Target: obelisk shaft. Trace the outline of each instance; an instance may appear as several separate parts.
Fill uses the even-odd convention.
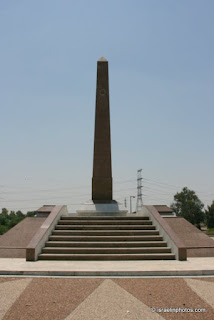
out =
[[[111,147],[110,124],[109,94],[108,69],[108,61],[103,57],[98,60],[97,65],[97,78],[96,99],[95,122],[94,147],[93,169],[92,188],[92,200],[105,201],[103,202],[112,200],[112,179],[111,156]]]

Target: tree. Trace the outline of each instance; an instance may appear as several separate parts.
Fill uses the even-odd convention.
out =
[[[210,228],[214,228],[214,200],[211,205],[212,206],[208,206],[207,210],[205,212],[207,227]]]
[[[7,216],[8,214],[8,210],[6,208],[2,208],[2,212],[0,213],[4,216]]]
[[[16,216],[21,220],[26,216],[19,210],[16,212]]]
[[[2,208],[2,212],[0,214],[0,235],[6,232],[11,228],[14,226],[26,217],[20,210],[15,213],[15,211],[11,211],[9,215],[9,211],[5,208]]]
[[[7,223],[7,217],[5,215],[1,214],[0,215],[0,225],[4,225],[4,227]]]
[[[34,217],[37,213],[37,211],[28,211],[26,215],[28,216],[26,217]]]
[[[200,229],[200,223],[204,221],[205,216],[203,211],[204,205],[193,190],[190,190],[186,187],[184,187],[180,193],[176,193],[176,195],[174,195],[174,203],[171,204],[172,209],[173,209],[177,216],[181,216],[183,217],[190,222],[195,225]]]
[[[9,218],[10,220],[14,220],[16,217],[15,211],[10,211]]]
[[[4,225],[0,224],[0,235],[4,234],[7,230],[8,232],[8,228]]]

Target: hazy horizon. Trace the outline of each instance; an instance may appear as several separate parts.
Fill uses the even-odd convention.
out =
[[[137,170],[143,168],[143,200],[145,204],[170,204],[173,200],[173,195],[184,187],[194,190],[205,205],[210,205],[214,199],[214,151],[213,147],[214,127],[213,123],[214,109],[213,86],[214,82],[213,37],[214,22],[213,17],[214,3],[210,0],[203,2],[198,0],[162,1],[119,0],[106,2],[102,1],[41,1],[31,2],[24,0],[16,2],[0,2],[1,49],[0,54],[1,78],[0,83],[1,105],[1,135],[0,198],[1,208],[5,207],[10,210],[21,210],[25,212],[36,209],[45,204],[67,204],[73,213],[81,204],[91,198],[96,80],[96,65],[99,58],[104,55],[109,62],[110,108],[111,120],[112,164],[114,199],[124,203],[124,198],[137,195]],[[135,209],[135,199],[132,204]]]

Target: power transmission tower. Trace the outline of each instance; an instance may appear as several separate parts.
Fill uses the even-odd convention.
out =
[[[143,189],[142,182],[143,178],[142,177],[142,169],[139,169],[137,172],[137,197],[136,208],[136,212],[138,212],[141,208],[143,204],[142,193],[142,187]]]

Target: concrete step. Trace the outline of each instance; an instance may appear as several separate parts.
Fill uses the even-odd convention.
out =
[[[55,228],[55,230],[155,230],[155,226],[151,225],[73,225],[69,224],[71,225],[57,225]]]
[[[153,225],[149,217],[131,216],[68,216],[63,216],[59,221],[41,253],[38,259],[45,260],[101,260],[164,260],[175,259],[175,255],[171,253],[171,248],[168,247],[166,242]]]
[[[167,247],[167,242],[165,241],[121,241],[113,242],[93,241],[87,241],[89,242],[83,241],[49,241],[47,242],[46,243],[46,247],[71,247],[94,248],[92,247],[101,248],[106,247],[110,248],[126,247],[124,248],[131,247]]]
[[[47,247],[43,248],[42,253],[59,254],[132,254],[153,253],[169,253],[171,252],[171,248],[167,247],[151,247],[137,248],[131,247],[133,248],[82,248],[60,247]]]
[[[85,225],[124,225],[128,224],[129,225],[152,225],[152,221],[150,220],[121,220],[123,221],[119,220],[90,220],[90,221],[85,219],[83,220],[69,220],[65,219],[67,220],[60,220],[58,221],[58,225]]]
[[[171,260],[175,259],[175,255],[171,253],[155,253],[147,254],[149,253],[141,254],[115,254],[117,255],[111,254],[53,254],[43,253],[39,255],[39,259],[42,260],[91,260],[89,261],[98,260],[149,260]]]
[[[141,216],[134,216],[134,213],[132,218],[132,216],[86,216],[61,216],[61,220],[95,220],[119,220],[117,221],[126,220],[149,220],[149,217]]]
[[[91,231],[83,230],[85,231],[67,230],[54,230],[52,234],[55,235],[68,235],[73,236],[77,235],[88,236],[129,236],[133,235],[137,236],[144,235],[158,235],[159,233],[159,231],[155,230],[95,230]]]
[[[81,242],[79,241],[84,241],[88,242],[88,241],[92,242],[97,241],[111,242],[116,241],[161,241],[163,240],[163,237],[159,235],[150,235],[138,236],[134,235],[126,236],[110,236],[112,235],[104,236],[76,236],[72,236],[66,235],[68,236],[58,235],[53,235],[49,237],[50,242],[51,241],[76,241]]]

